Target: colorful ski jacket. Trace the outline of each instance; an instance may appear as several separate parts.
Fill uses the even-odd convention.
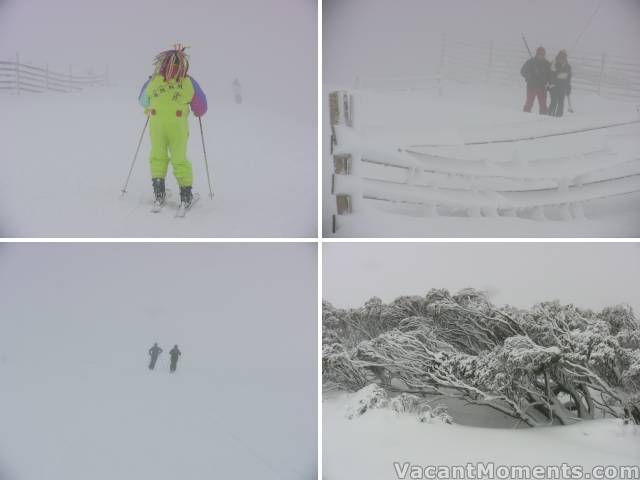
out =
[[[190,75],[179,81],[173,79],[167,82],[162,75],[156,75],[151,77],[146,81],[141,90],[138,98],[139,104],[146,109],[151,109],[160,115],[164,114],[181,115],[188,112],[187,105],[189,105],[195,116],[202,117],[207,111],[207,103],[206,96],[197,82]]]

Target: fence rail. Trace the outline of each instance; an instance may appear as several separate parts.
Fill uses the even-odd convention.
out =
[[[601,149],[550,159],[520,160],[515,148],[513,158],[507,161],[490,163],[430,154],[415,149],[434,145],[374,145],[355,130],[354,105],[361,105],[357,100],[358,92],[334,91],[329,94],[331,137],[330,142],[334,168],[330,193],[335,196],[336,209],[332,219],[332,231],[337,233],[340,218],[362,210],[365,202],[383,202],[387,210],[397,213],[410,208],[410,214],[423,216],[516,217],[538,220],[567,220],[585,217],[585,208],[596,208],[613,199],[640,195],[640,157],[628,158],[628,154],[618,153],[615,146],[607,145]],[[560,130],[543,130],[534,135],[519,135],[514,131],[507,137],[483,138],[458,144],[464,146],[506,142],[541,141],[553,136],[564,136],[640,123],[640,117],[631,114],[627,117],[595,125],[589,122]]]
[[[70,64],[67,72],[52,71],[46,63],[43,68],[25,64],[20,62],[18,55],[15,61],[0,61],[0,92],[14,93],[19,95],[23,92],[34,93],[40,93],[48,91],[53,91],[65,93],[79,91],[84,88],[109,84],[108,68],[101,74],[78,75],[73,73],[73,68]]]
[[[381,89],[385,86],[393,90],[437,89],[442,94],[443,85],[449,80],[468,82],[483,82],[504,85],[521,85],[523,80],[520,74],[520,68],[529,55],[523,47],[518,48],[511,45],[501,45],[493,41],[484,41],[473,44],[443,35],[438,57],[431,60],[431,76],[420,75],[384,79],[373,77],[359,77],[356,82],[356,88],[364,88]],[[623,57],[604,52],[600,53],[576,51],[568,52],[573,76],[572,84],[575,90],[593,93],[612,99],[640,101],[640,59]],[[560,49],[547,48],[551,60]],[[417,79],[424,80],[421,84],[417,84]]]

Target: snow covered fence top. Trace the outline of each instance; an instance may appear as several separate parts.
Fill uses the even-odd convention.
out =
[[[424,64],[416,65],[413,76],[395,74],[389,77],[357,76],[355,83],[355,89],[398,91],[410,91],[437,89],[441,96],[448,81],[468,83],[480,82],[499,85],[523,85],[523,80],[519,72],[528,55],[521,45],[502,44],[493,40],[481,40],[470,44],[443,33],[440,48],[432,52],[435,56],[424,59]],[[610,53],[569,51],[569,59],[572,69],[572,85],[575,90],[592,93],[609,98],[623,100],[640,101],[640,59],[617,56]],[[547,45],[548,59],[551,61],[560,48]],[[424,75],[425,70],[431,74]]]
[[[57,72],[49,69],[48,64],[38,67],[21,63],[17,54],[15,61],[0,61],[0,92],[15,93],[19,95],[23,92],[38,93],[49,91],[66,92],[79,91],[87,87],[108,84],[108,67],[102,74],[93,74],[91,69],[86,75],[75,75],[73,67],[69,64],[67,72]]]
[[[517,217],[535,220],[585,218],[584,206],[615,197],[640,195],[640,139],[626,135],[611,138],[602,148],[555,158],[533,159],[520,157],[517,148],[509,161],[471,160],[432,154],[407,145],[386,145],[377,138],[364,135],[357,127],[359,122],[354,115],[354,104],[362,106],[359,92],[333,91],[329,97],[331,132],[331,152],[334,169],[330,191],[336,198],[336,212],[332,220],[332,229],[335,234],[345,216],[362,213],[374,206],[393,213],[407,213],[420,216]],[[595,124],[587,120],[559,130],[542,129],[534,133],[511,131],[511,138],[484,138],[480,141],[459,143],[461,147],[478,143],[545,141],[550,136],[570,136],[576,133],[638,123],[640,118],[634,113],[606,124]]]

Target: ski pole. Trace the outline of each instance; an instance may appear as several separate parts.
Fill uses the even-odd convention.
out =
[[[139,140],[135,154],[133,158],[125,184],[122,190],[122,197],[127,193],[127,187],[133,170],[134,164],[135,164],[140,147],[149,121],[149,117],[148,115],[141,135]]]
[[[208,183],[209,191],[209,196],[212,200],[214,196],[212,189],[210,177],[207,157],[205,144],[202,124],[201,117],[198,117],[201,135],[203,149],[205,165],[206,169]]]
[[[524,33],[522,33],[521,36],[525,46],[531,58],[532,57],[533,57],[532,53],[530,49],[527,41],[524,35]]]

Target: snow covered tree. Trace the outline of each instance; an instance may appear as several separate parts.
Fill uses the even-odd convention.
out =
[[[353,362],[345,347],[337,343],[329,345],[323,345],[322,356],[323,378],[323,385],[327,388],[339,387],[351,391],[356,391],[370,383],[364,370]]]
[[[389,390],[425,395],[443,395],[490,407],[532,425],[556,423],[563,424],[604,415],[635,419],[633,414],[639,406],[635,396],[640,390],[640,326],[628,306],[609,307],[598,313],[557,302],[543,302],[528,310],[494,306],[483,291],[465,289],[453,295],[446,290],[432,290],[424,297],[399,297],[387,306],[374,296],[364,307],[341,314],[342,328],[349,340],[336,357],[331,357],[336,383],[350,389],[367,382],[375,382]],[[327,314],[329,324],[335,318]]]

